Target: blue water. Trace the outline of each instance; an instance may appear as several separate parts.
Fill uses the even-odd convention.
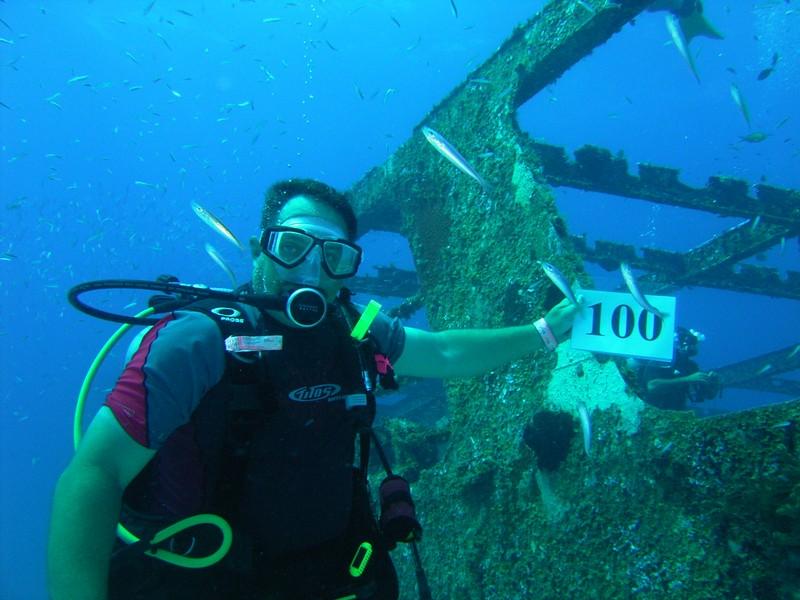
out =
[[[459,0],[456,19],[447,0],[424,2],[211,2],[158,0],[146,15],[149,1],[0,2],[0,120],[0,254],[0,290],[0,365],[0,598],[44,598],[44,548],[53,483],[71,454],[71,417],[76,393],[91,357],[113,327],[77,313],[65,303],[65,290],[79,281],[111,277],[151,278],[168,271],[186,280],[226,286],[226,276],[203,254],[203,244],[209,240],[226,256],[241,279],[247,277],[248,259],[196,220],[189,207],[194,199],[216,213],[243,239],[256,232],[261,195],[270,182],[290,176],[316,177],[345,189],[392,153],[424,115],[543,3],[527,0]],[[633,166],[638,161],[681,167],[685,183],[700,185],[711,175],[722,174],[799,189],[800,91],[800,7],[796,1],[764,1],[757,3],[707,1],[706,14],[727,37],[722,41],[698,39],[691,43],[702,82],[699,86],[669,40],[662,13],[647,13],[521,109],[520,124],[535,137],[573,149],[589,142],[624,152]],[[800,342],[797,302],[698,289],[679,291],[679,321],[707,334],[698,361],[706,369]],[[684,251],[738,222],[666,207],[560,189],[554,191],[573,234]],[[395,239],[372,234],[366,242],[369,264],[412,265],[407,249]],[[728,92],[734,80],[749,103],[754,128],[772,135],[759,145],[738,142],[749,131]],[[797,238],[767,252],[763,265],[800,270]],[[713,409],[738,409],[780,399],[729,390]],[[89,412],[95,411],[123,359],[117,350],[99,378]],[[593,270],[598,288],[615,289],[621,282],[619,274]],[[777,51],[781,58],[774,73],[763,82],[755,79]]]

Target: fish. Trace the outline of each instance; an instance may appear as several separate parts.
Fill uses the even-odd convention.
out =
[[[156,2],[156,0],[152,0],[143,11],[142,15],[145,16],[152,10]]]
[[[400,23],[394,16],[390,15],[390,18],[393,22],[398,28],[401,28],[401,24]]]
[[[742,114],[748,126],[751,127],[751,121],[748,106],[741,93],[739,89],[736,85],[732,83],[730,89],[731,96]]]
[[[5,38],[0,38],[0,43],[3,43],[9,45],[14,45],[15,42],[12,40]]]
[[[195,214],[207,225],[216,231],[240,250],[244,250],[242,244],[225,224],[210,212],[196,202],[192,202],[191,207]]]
[[[17,256],[9,252],[4,252],[0,257],[0,261],[3,261],[10,262],[13,260],[18,258]]]
[[[362,91],[358,85],[354,83],[354,89],[361,100],[364,100],[364,95]]]
[[[408,52],[412,51],[417,48],[420,44],[422,40],[422,39],[421,35],[419,35],[416,41],[404,49]]]
[[[587,456],[590,456],[592,431],[590,414],[586,406],[583,402],[579,402],[577,406],[580,423],[583,436],[584,449]]]
[[[578,306],[578,301],[572,289],[563,273],[556,267],[550,263],[546,262],[541,262],[541,267],[546,275],[550,280],[572,304]]]
[[[338,52],[338,48],[337,48],[334,46],[326,39],[327,40],[324,40],[326,45],[332,50]]]
[[[775,68],[777,64],[780,57],[778,53],[774,53],[772,58],[771,65],[759,72],[757,76],[757,80],[762,81],[771,75]]]
[[[194,17],[194,14],[188,11],[181,9],[176,9],[179,13],[189,17]]]
[[[157,184],[153,184],[148,182],[139,180],[135,180],[134,185],[141,187],[145,187],[151,189],[159,189],[159,186]]]
[[[703,5],[702,0],[687,1],[683,0],[656,0],[646,9],[651,12],[660,11],[669,11],[675,18],[682,35],[688,45],[696,37],[700,36],[715,39],[725,39],[721,32],[706,19],[703,13]],[[621,0],[616,1],[622,4]]]
[[[740,136],[740,140],[744,142],[751,143],[758,143],[762,142],[768,138],[769,134],[762,132],[754,132],[744,136]]]
[[[172,49],[168,42],[167,41],[162,34],[158,33],[155,33],[156,37],[160,39],[167,49],[171,51]]]
[[[700,79],[692,56],[687,45],[686,39],[680,29],[677,18],[671,14],[666,15],[666,25],[673,42],[677,49],[689,66],[698,83],[700,83]]]
[[[89,75],[77,75],[67,80],[67,84],[77,83],[83,81],[87,80],[89,77]]]
[[[627,287],[636,302],[643,308],[654,315],[663,319],[665,315],[651,304],[642,293],[639,288],[630,266],[626,263],[622,262],[620,266],[620,269]]]
[[[281,17],[265,17],[267,18],[262,19],[262,23],[266,24],[278,22],[282,20]]]
[[[439,133],[427,126],[422,126],[422,132],[428,142],[444,157],[463,172],[479,183],[486,194],[491,193],[491,187],[489,183],[482,178],[474,168],[458,151],[455,147],[451,144]]]
[[[131,52],[127,51],[126,50],[125,54],[133,63],[138,64],[138,60],[136,58]]]
[[[754,232],[760,223],[761,219],[761,215],[758,215],[754,218],[752,222],[751,229],[751,233]]]
[[[10,25],[2,19],[0,19],[0,23],[8,29],[13,32],[13,30]]]
[[[758,370],[755,374],[757,376],[763,375],[764,374],[771,370],[772,370],[773,366],[771,363],[767,363]]]
[[[233,271],[220,254],[210,243],[205,243],[204,247],[206,252],[209,256],[226,274],[230,280],[234,290],[237,286],[237,281]]]
[[[450,4],[452,13],[455,18],[458,18],[458,9],[456,5],[454,0],[450,0]]]
[[[0,106],[8,110],[13,110],[8,105],[0,101]]]
[[[792,358],[800,352],[800,344],[799,344],[788,354],[787,359],[791,359]]]

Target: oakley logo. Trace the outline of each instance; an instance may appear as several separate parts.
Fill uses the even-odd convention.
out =
[[[211,312],[219,317],[221,321],[224,321],[236,323],[244,323],[244,319],[239,317],[241,317],[241,312],[233,308],[229,307],[218,307],[211,309]]]
[[[290,392],[289,397],[292,401],[302,402],[319,401],[329,399],[335,397],[341,390],[340,386],[333,384],[321,384],[319,385],[299,388]]]

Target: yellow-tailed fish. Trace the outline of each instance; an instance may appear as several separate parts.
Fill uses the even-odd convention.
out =
[[[578,305],[578,301],[566,278],[558,268],[547,262],[542,262],[541,265],[544,272],[551,281],[571,303],[577,306]]]
[[[232,289],[237,289],[237,281],[233,271],[220,254],[211,244],[207,243],[204,246],[205,250],[212,260],[224,271],[231,281]]]
[[[219,219],[210,212],[201,206],[196,202],[192,202],[191,207],[195,214],[206,224],[221,235],[230,242],[236,246],[240,250],[244,249],[241,243],[227,226]]]
[[[749,111],[747,104],[744,99],[739,89],[736,85],[732,83],[730,89],[731,96],[739,109],[747,124],[749,129],[751,127],[751,123]]]
[[[624,280],[628,289],[635,300],[641,307],[658,317],[663,318],[664,314],[653,306],[646,298],[639,288],[635,278],[631,269],[627,263],[622,262],[620,267]]]
[[[672,40],[678,50],[688,64],[698,83],[700,83],[700,79],[692,56],[689,50],[685,39],[679,25],[677,18],[672,14],[668,14],[666,17],[666,25]]]
[[[466,174],[478,182],[487,194],[491,193],[491,186],[478,173],[475,169],[458,151],[458,150],[439,133],[429,127],[424,126],[421,131],[429,143],[450,162]]]

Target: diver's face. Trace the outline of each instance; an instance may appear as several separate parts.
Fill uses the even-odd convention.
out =
[[[322,266],[321,248],[316,245],[300,264],[292,268],[288,268],[279,264],[264,252],[258,240],[251,238],[251,249],[253,256],[253,290],[258,293],[278,293],[291,291],[303,287],[311,287],[320,290],[328,301],[333,301],[346,280],[330,278]],[[305,196],[296,196],[287,202],[279,213],[276,225],[300,229],[319,239],[347,239],[347,229],[343,219],[334,209],[323,203]]]

